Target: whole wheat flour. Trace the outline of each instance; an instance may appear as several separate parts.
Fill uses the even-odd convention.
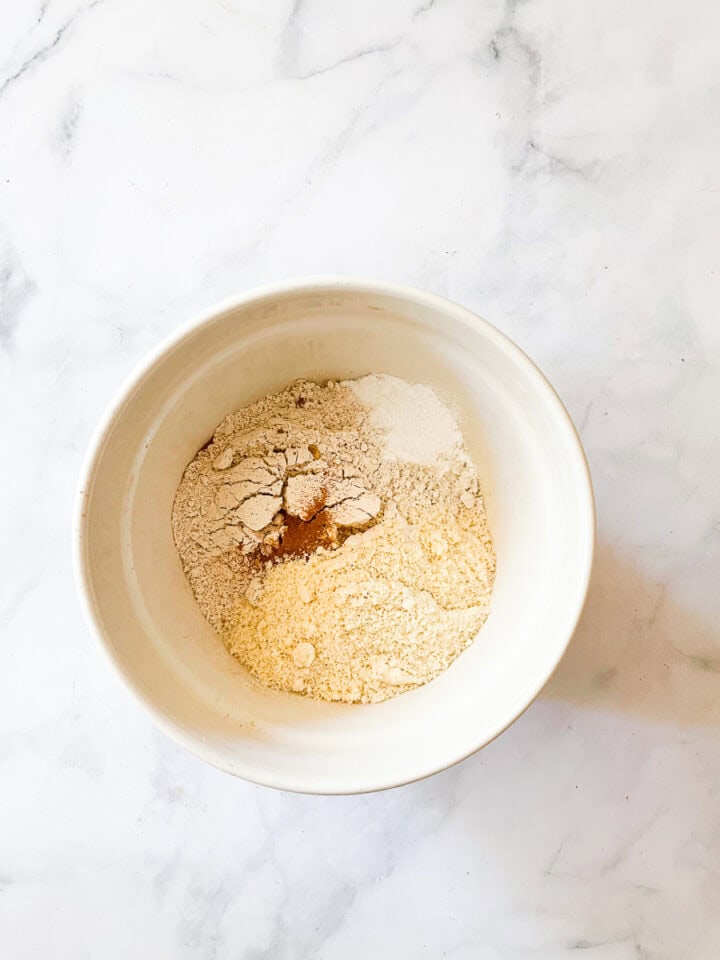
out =
[[[185,572],[201,610],[230,650],[262,685],[321,699],[354,702],[380,701],[425,683],[441,673],[472,641],[488,614],[496,564],[477,475],[453,414],[431,388],[380,374],[355,381],[316,383],[301,380],[226,417],[183,474],[172,511],[173,533]]]

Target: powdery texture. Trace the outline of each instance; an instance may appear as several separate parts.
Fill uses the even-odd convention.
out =
[[[279,549],[282,538],[286,546],[295,537],[295,552],[302,552],[302,537],[295,520],[311,519],[312,491],[324,490],[325,512],[321,522],[315,524],[318,541],[331,545],[339,543],[348,532],[371,523],[380,508],[380,500],[363,484],[363,476],[372,474],[381,458],[378,445],[383,438],[369,426],[364,408],[350,390],[333,383],[323,386],[301,380],[276,395],[260,400],[223,419],[210,442],[200,450],[183,475],[173,506],[172,523],[174,537],[188,581],[205,618],[222,633],[263,559],[270,559]],[[358,433],[366,438],[358,444]]]
[[[452,413],[432,388],[422,384],[411,383],[389,375],[370,375],[357,380],[344,382],[369,411],[370,423],[384,432],[384,454],[391,459],[432,466],[440,459],[461,455],[464,440]]]
[[[495,562],[476,473],[454,419],[432,390],[392,378],[374,376],[340,384],[319,385],[301,381],[226,418],[184,474],[173,509],[173,528],[184,569],[203,613],[218,630],[231,653],[265,686],[322,699],[355,702],[379,701],[431,680],[446,668],[473,639],[488,614]],[[422,408],[422,424],[413,412]]]
[[[229,638],[229,648],[263,684],[327,700],[354,702],[380,701],[435,678],[470,644],[488,614],[492,577],[492,555],[483,527],[461,510],[457,519],[436,510],[411,525],[398,513],[368,531],[349,538],[332,556],[315,554],[306,561],[277,565],[269,571],[253,599],[238,610],[237,625]]]

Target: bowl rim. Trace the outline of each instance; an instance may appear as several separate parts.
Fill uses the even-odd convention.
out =
[[[80,470],[73,508],[72,531],[72,559],[75,583],[87,624],[106,661],[156,726],[172,740],[198,758],[225,772],[259,785],[296,793],[322,795],[350,795],[380,791],[416,782],[460,763],[493,741],[512,725],[535,701],[547,684],[565,654],[575,632],[587,598],[596,543],[596,509],[589,465],[577,429],[556,390],[532,359],[506,335],[473,311],[443,296],[407,284],[343,275],[320,275],[292,278],[260,285],[223,299],[197,312],[162,339],[134,366],[111,398],[91,436]],[[277,775],[257,776],[255,771],[242,772],[242,762],[235,769],[214,754],[212,749],[163,712],[138,686],[115,652],[97,612],[85,543],[89,536],[86,523],[86,509],[93,489],[94,477],[112,429],[134,391],[171,350],[225,313],[259,300],[302,292],[306,293],[353,292],[389,296],[452,315],[479,330],[513,361],[546,397],[555,413],[569,429],[568,436],[578,460],[582,493],[586,549],[582,562],[580,587],[573,601],[571,625],[555,658],[551,659],[531,698],[490,737],[484,737],[472,748],[450,756],[440,764],[432,762],[412,777],[393,778],[376,783],[361,779],[349,787],[346,782],[319,787],[297,775]]]

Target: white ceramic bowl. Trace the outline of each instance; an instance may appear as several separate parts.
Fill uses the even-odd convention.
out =
[[[543,687],[566,649],[586,596],[594,544],[594,508],[588,469],[578,437],[560,400],[532,362],[502,334],[466,309],[428,293],[391,284],[326,278],[284,283],[252,291],[206,311],[160,346],[132,377],[102,421],[90,451],[78,499],[75,540],[78,583],[87,613],[104,650],[161,729],[201,758],[233,774],[273,787],[313,793],[347,793],[381,789],[421,778],[461,760],[489,742],[518,717]],[[224,415],[298,378],[325,379],[353,378],[374,371],[436,386],[456,400],[468,446],[479,468],[497,554],[497,575],[490,616],[473,645],[439,678],[419,689],[377,705],[333,705],[263,689],[231,658],[198,610],[182,572],[171,534],[170,509],[182,471]]]

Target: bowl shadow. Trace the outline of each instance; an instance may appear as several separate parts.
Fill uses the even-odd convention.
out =
[[[586,605],[573,639],[563,659],[543,692],[542,697],[598,708],[641,715],[649,719],[685,724],[720,725],[720,627],[705,622],[673,598],[669,584],[650,580],[607,546],[600,546],[596,554]]]

